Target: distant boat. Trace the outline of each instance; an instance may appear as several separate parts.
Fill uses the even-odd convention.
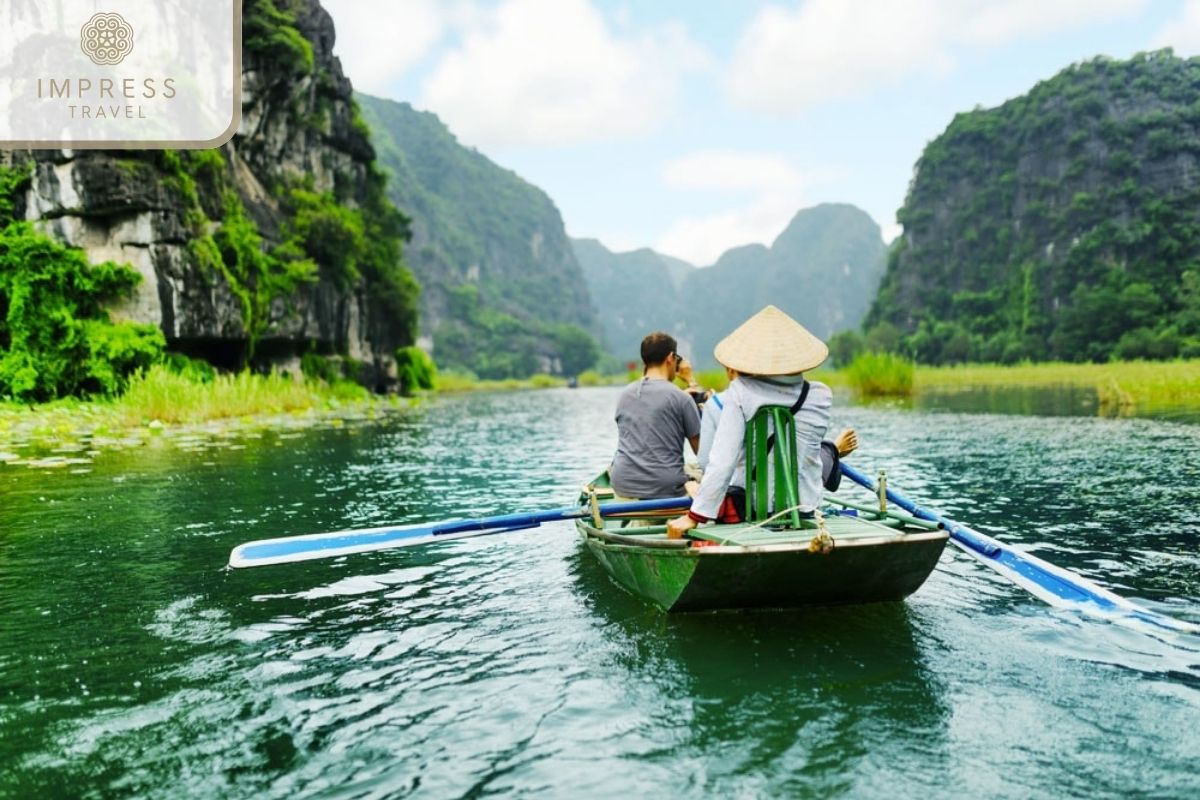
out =
[[[573,389],[578,388],[579,384],[578,377],[573,376],[567,379],[567,387]]]
[[[580,518],[575,522],[585,544],[612,578],[626,589],[669,612],[723,609],[780,608],[902,600],[920,587],[934,569],[949,537],[943,526],[890,509],[884,511],[827,497],[825,502],[837,508],[837,513],[824,513],[820,519],[801,520],[798,528],[746,523],[703,525],[689,532],[689,539],[667,539],[665,522],[682,511],[654,511],[640,517],[652,527],[628,527],[629,518],[605,517]],[[606,472],[584,488],[580,502],[594,505],[614,497]]]

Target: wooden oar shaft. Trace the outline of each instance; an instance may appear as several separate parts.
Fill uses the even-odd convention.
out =
[[[240,568],[336,557],[379,550],[420,545],[434,542],[488,535],[536,527],[545,522],[581,518],[592,513],[588,506],[572,506],[560,508],[479,518],[321,533],[253,541],[235,547],[230,554],[230,567]],[[677,497],[652,500],[607,503],[599,506],[601,516],[612,516],[654,511],[685,509],[690,506],[690,497]]]
[[[920,507],[894,489],[888,488],[885,493],[889,501],[903,508],[916,517],[942,523],[953,541],[963,549],[1039,598],[1055,606],[1073,606],[1089,604],[1107,612],[1115,612],[1167,629],[1191,632],[1200,632],[1200,626],[1145,609],[1077,574],[1052,564],[949,519],[936,511]],[[843,462],[840,466],[844,475],[873,492],[878,492],[877,485],[872,479]]]

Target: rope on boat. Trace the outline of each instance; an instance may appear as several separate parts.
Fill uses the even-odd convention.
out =
[[[814,511],[814,516],[818,525],[818,532],[810,542],[808,550],[812,553],[829,554],[834,548],[834,541],[826,527],[824,513],[817,507]]]
[[[826,526],[824,514],[818,509],[814,509],[814,518],[818,526],[818,532],[810,541],[808,549],[813,553],[828,554],[834,549],[835,543]],[[766,530],[766,526],[778,519],[795,511],[802,510],[802,505],[795,505],[776,513],[761,522],[748,524],[746,529]],[[729,540],[725,540],[722,544],[727,544]]]

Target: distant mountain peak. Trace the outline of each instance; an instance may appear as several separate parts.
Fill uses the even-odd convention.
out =
[[[673,333],[701,367],[715,364],[710,354],[717,341],[769,302],[778,306],[825,339],[839,330],[857,327],[872,299],[884,268],[885,250],[879,226],[862,210],[847,204],[831,203],[801,210],[771,246],[755,243],[730,248],[711,267],[699,268],[647,248],[615,254],[595,240],[573,240],[590,291],[599,309],[612,354],[622,360],[637,360],[637,344],[646,333],[660,328]]]
[[[441,366],[470,370],[485,378],[520,377],[536,372],[578,372],[567,367],[591,336],[600,336],[601,328],[560,215],[552,200],[541,190],[472,149],[464,148],[436,114],[416,110],[409,104],[359,94],[358,99],[381,165],[389,172],[388,193],[393,202],[412,217],[412,240],[405,257],[421,283],[421,331],[432,340],[434,357]]]

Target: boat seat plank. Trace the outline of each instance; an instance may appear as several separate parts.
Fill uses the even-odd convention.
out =
[[[716,543],[737,546],[758,546],[772,544],[807,544],[816,533],[818,527],[814,523],[797,530],[792,530],[720,525],[702,526],[690,532],[690,537]],[[826,528],[835,541],[846,541],[854,539],[876,537],[895,530],[899,525],[884,522],[846,517],[831,517],[826,519]]]

